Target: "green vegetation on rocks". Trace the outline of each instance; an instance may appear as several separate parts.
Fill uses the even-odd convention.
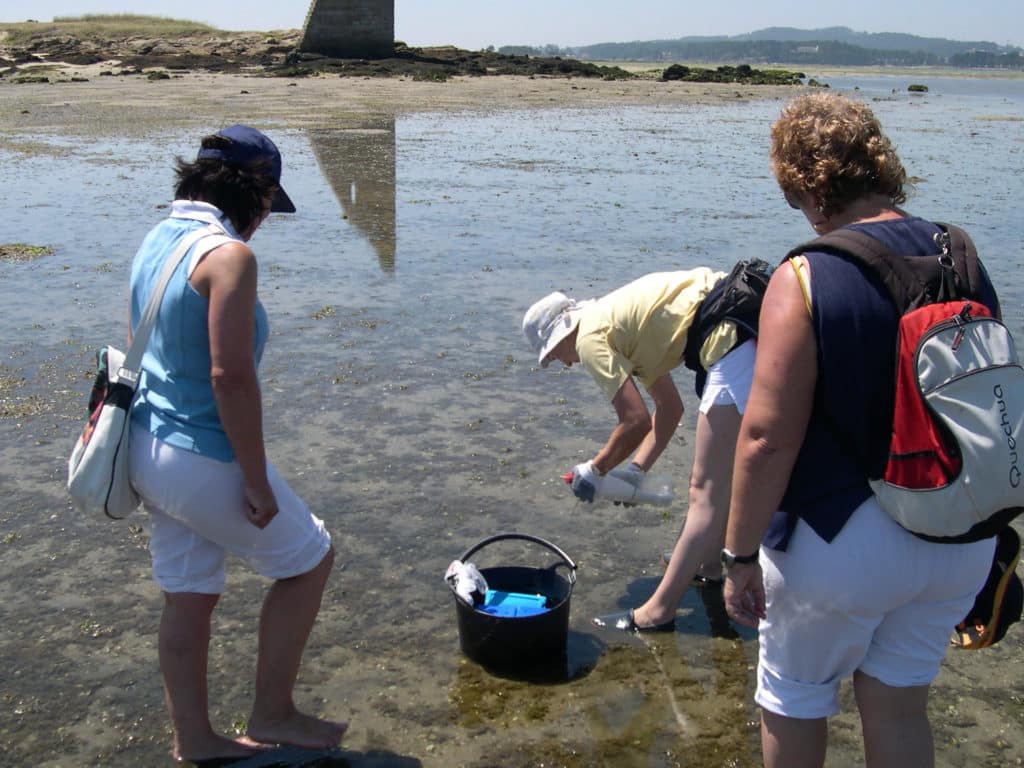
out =
[[[665,69],[661,77],[661,81],[711,82],[753,85],[801,85],[805,74],[783,70],[757,70],[746,64],[735,66],[725,65],[710,69],[673,64]]]
[[[632,79],[634,75],[616,66],[604,66],[562,57],[507,55],[490,50],[468,51],[449,46],[418,48],[396,41],[392,56],[381,59],[337,58],[300,50],[301,30],[271,32],[229,32],[186,21],[135,15],[89,15],[58,18],[52,23],[27,22],[0,25],[0,78],[12,82],[21,77],[41,74],[31,70],[61,64],[84,65],[115,61],[122,74],[191,70],[215,72],[246,72],[257,75],[296,77],[322,74],[366,77],[408,76],[420,80],[443,82],[454,76],[514,75],[598,78],[607,80]]]
[[[110,15],[86,14],[79,16],[54,17],[53,22],[42,22],[32,21],[0,24],[0,29],[5,35],[5,44],[13,46],[30,46],[41,41],[56,37],[73,38],[96,41],[124,39],[135,37],[146,38],[177,38],[218,33],[215,28],[195,22],[162,17],[130,14],[114,14]]]
[[[48,246],[39,246],[22,243],[10,243],[6,244],[0,244],[0,261],[21,262],[26,262],[54,253],[53,249]]]
[[[411,47],[400,41],[394,43],[394,55],[389,58],[372,60],[332,58],[321,54],[295,50],[287,54],[283,67],[268,67],[267,74],[280,75],[301,68],[308,74],[319,72],[349,76],[409,76],[416,80],[442,82],[453,76],[513,75],[598,78],[608,80],[632,79],[635,75],[616,66],[605,66],[558,57],[538,57],[503,54],[488,50],[468,51],[451,46]]]

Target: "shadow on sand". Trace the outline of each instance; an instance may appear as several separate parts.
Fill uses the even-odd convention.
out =
[[[423,763],[417,758],[398,755],[385,751],[372,751],[363,753],[340,749],[326,750],[315,750],[292,747],[280,747],[266,750],[251,757],[233,761],[210,760],[185,764],[199,768],[268,768],[421,768]]]

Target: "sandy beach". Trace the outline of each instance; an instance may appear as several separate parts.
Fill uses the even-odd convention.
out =
[[[232,120],[256,122],[263,126],[306,127],[329,124],[341,127],[364,119],[367,114],[403,114],[426,111],[477,111],[641,105],[703,104],[742,99],[779,98],[794,92],[793,88],[628,80],[510,76],[456,77],[446,82],[417,81],[410,78],[347,78],[322,76],[294,79],[278,77],[192,73],[177,75],[167,80],[149,80],[142,76],[101,76],[102,64],[85,67],[63,67],[67,78],[46,84],[0,84],[3,109],[0,115],[0,132],[53,131],[72,135],[133,134],[156,126],[214,124]]]
[[[477,382],[504,375],[522,384],[532,363],[502,349],[484,369],[453,369],[464,400],[441,436],[415,434],[418,415],[457,407],[434,401],[397,380],[378,385],[371,363],[340,372],[316,359],[287,359],[287,339],[276,339],[265,373],[271,451],[301,494],[336,481],[339,489],[315,504],[345,504],[338,563],[300,675],[299,706],[352,721],[342,764],[357,768],[601,766],[759,766],[757,711],[752,702],[756,635],[723,631],[714,612],[690,589],[679,616],[677,633],[666,638],[592,637],[586,619],[602,607],[633,604],[661,578],[656,556],[676,536],[685,504],[678,501],[671,516],[639,509],[597,514],[568,507],[564,487],[514,469],[543,463],[552,428],[528,413],[537,401],[516,390],[496,395]],[[64,464],[89,383],[82,367],[95,340],[76,327],[58,331],[63,351],[28,367],[32,337],[7,339],[0,363],[0,473],[5,495],[0,522],[0,763],[65,768],[76,766],[170,766],[170,736],[155,655],[161,596],[150,579],[144,514],[118,524],[76,517],[64,491]],[[0,83],[0,147],[27,164],[35,156],[60,159],[61,143],[145,139],[174,129],[194,133],[241,121],[267,130],[359,128],[372,116],[398,117],[418,113],[531,113],[530,120],[551,120],[547,111],[642,106],[692,107],[788,98],[802,88],[541,77],[455,77],[440,83],[401,78],[287,77],[189,72],[163,79],[103,75],[105,65],[63,66],[50,83]],[[452,611],[440,579],[445,563],[484,533],[521,524],[523,510],[534,512],[572,542],[571,554],[586,566],[586,586],[574,595],[570,651],[579,661],[570,678],[537,684],[492,676],[459,655]],[[1024,632],[1017,627],[1005,642],[983,653],[951,652],[935,685],[932,710],[939,768],[1024,765]],[[255,649],[255,623],[264,583],[236,563],[215,619],[211,664],[212,717],[224,731],[244,730]],[[280,323],[310,344],[370,356],[373,324],[391,322],[390,313],[347,315],[345,307],[325,306],[321,318],[297,312]],[[402,497],[389,487],[383,469],[432,466],[469,444],[441,497]],[[860,727],[849,687],[842,689],[843,713],[831,723],[829,768],[860,764]],[[607,427],[606,405],[553,386],[544,404],[563,426],[589,422],[595,433]],[[386,386],[381,446],[363,447],[363,426],[336,421],[330,408],[374,411],[366,388]],[[692,459],[691,432],[683,429],[660,469],[683,479]],[[271,273],[286,291],[302,292],[310,283],[284,265]],[[512,479],[512,492],[481,483],[497,457]],[[67,270],[63,254],[39,267],[40,278],[61,286]],[[308,414],[290,398],[296,381],[326,413]],[[479,269],[463,281],[500,304],[501,285],[478,282]],[[590,449],[578,432],[558,448],[563,456]],[[113,280],[105,261],[75,282]],[[455,344],[423,355],[427,365],[461,350]],[[72,295],[78,307],[95,315],[97,296]],[[109,204],[125,204],[114,185],[96,193]],[[454,322],[460,335],[473,323],[470,312]],[[117,170],[118,155],[89,159]],[[354,461],[363,450],[374,458],[369,468]],[[33,264],[3,264],[6,269],[35,269]],[[402,317],[413,326],[416,306]]]

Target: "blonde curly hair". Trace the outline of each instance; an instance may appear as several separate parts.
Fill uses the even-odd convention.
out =
[[[784,194],[788,196],[810,193],[815,196],[821,213],[830,216],[840,212],[855,200],[874,194],[885,195],[893,205],[905,202],[906,172],[892,144],[882,132],[881,125],[870,109],[862,103],[833,93],[815,93],[795,98],[785,106],[779,118],[772,126],[770,155],[772,172]]]

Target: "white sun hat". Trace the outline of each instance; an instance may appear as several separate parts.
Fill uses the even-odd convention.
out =
[[[547,358],[555,347],[575,329],[580,315],[578,311],[590,301],[577,302],[560,292],[553,292],[532,305],[525,314],[522,327],[524,335],[530,347],[538,356],[538,362],[541,367],[546,367],[550,362]]]

